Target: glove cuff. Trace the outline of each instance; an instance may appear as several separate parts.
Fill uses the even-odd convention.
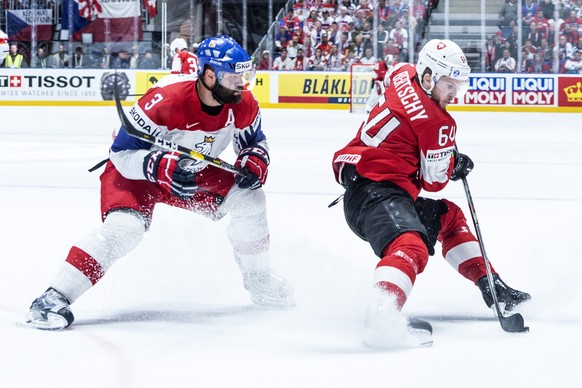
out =
[[[250,156],[254,156],[262,160],[267,166],[270,164],[270,160],[268,152],[266,149],[258,145],[250,147],[249,147],[242,149],[239,155],[238,154],[239,159]]]
[[[149,181],[154,183],[158,181],[157,176],[158,167],[160,163],[164,156],[168,152],[160,151],[154,151],[145,156],[143,166],[143,170],[145,178]]]

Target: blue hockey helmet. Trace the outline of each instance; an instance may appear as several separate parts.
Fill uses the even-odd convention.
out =
[[[206,66],[213,69],[220,85],[231,90],[249,90],[254,87],[255,75],[255,70],[251,58],[245,50],[231,37],[224,35],[218,35],[218,36],[205,39],[199,46],[196,53],[199,63],[198,75],[203,76]]]

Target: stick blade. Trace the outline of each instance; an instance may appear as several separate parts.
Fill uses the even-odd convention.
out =
[[[501,316],[499,319],[502,329],[507,332],[514,333],[524,333],[529,331],[529,327],[525,326],[524,319],[522,315],[518,313],[505,317]]]

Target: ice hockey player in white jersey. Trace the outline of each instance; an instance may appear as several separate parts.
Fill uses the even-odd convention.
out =
[[[198,75],[169,75],[156,84],[131,108],[129,120],[136,129],[216,158],[232,142],[237,156],[235,166],[246,173],[244,177],[192,159],[178,152],[168,152],[130,136],[122,126],[110,149],[110,159],[101,177],[101,210],[103,225],[75,244],[45,292],[33,302],[23,324],[40,329],[55,330],[67,328],[74,320],[70,305],[100,280],[114,263],[137,246],[150,226],[154,205],[161,203],[198,213],[217,220],[227,214],[231,216],[227,234],[242,274],[243,284],[254,304],[277,307],[294,306],[293,289],[285,280],[272,273],[269,264],[269,231],[267,221],[265,196],[262,186],[266,181],[269,163],[268,144],[263,130],[259,105],[250,91],[254,82],[254,71],[250,55],[233,39],[225,35],[206,39],[198,48],[199,68]]]

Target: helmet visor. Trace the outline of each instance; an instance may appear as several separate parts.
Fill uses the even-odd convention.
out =
[[[217,77],[219,84],[225,88],[235,91],[252,90],[255,85],[255,77],[256,73],[254,68],[244,72],[239,73],[223,72],[218,72]]]
[[[439,78],[435,85],[435,88],[439,88],[441,94],[447,95],[461,99],[465,95],[468,90],[469,86],[469,80],[467,79],[463,80],[459,79],[455,79],[448,77],[444,76]]]

